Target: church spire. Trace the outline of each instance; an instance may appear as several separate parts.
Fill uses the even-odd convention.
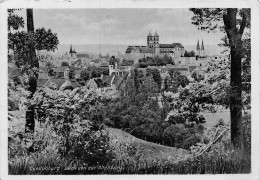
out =
[[[70,53],[72,53],[72,45],[70,43]]]
[[[204,50],[203,38],[202,41],[201,50]]]
[[[197,42],[197,46],[196,50],[199,51],[200,50],[199,39]]]

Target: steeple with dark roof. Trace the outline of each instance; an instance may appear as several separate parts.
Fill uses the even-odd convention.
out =
[[[197,42],[197,46],[196,50],[199,51],[200,51],[199,39]]]
[[[204,50],[203,38],[202,41],[201,50]]]
[[[72,49],[72,45],[70,45],[70,53],[74,52],[73,51]]]

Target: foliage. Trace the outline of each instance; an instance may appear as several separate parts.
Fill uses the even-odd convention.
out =
[[[186,51],[185,49],[184,56],[185,57],[195,57],[196,54],[195,53],[192,49],[192,51]]]
[[[165,144],[171,145],[171,146],[179,148],[188,149],[193,145],[199,142],[200,142],[202,135],[196,130],[197,126],[196,126],[192,128],[186,128],[184,124],[173,124],[169,126],[163,131],[163,137],[166,143]]]
[[[91,79],[91,74],[88,70],[84,69],[85,70],[81,71],[80,76],[80,78],[84,80],[85,81],[86,81],[90,79]]]
[[[61,66],[68,66],[69,68],[69,63],[65,61],[64,60],[61,64]]]
[[[8,31],[14,30],[18,30],[21,26],[23,29],[24,25],[24,21],[23,18],[15,14],[14,13],[15,9],[8,9]],[[16,10],[18,10],[17,8]]]
[[[198,82],[202,80],[204,80],[205,77],[206,76],[196,71],[194,72],[193,72],[191,76],[194,80]]]
[[[138,67],[143,68],[145,68],[149,66],[164,66],[168,64],[170,64],[175,65],[175,64],[171,57],[164,55],[166,56],[160,57],[159,56],[153,57],[144,57],[146,58],[139,59]]]
[[[75,158],[84,163],[90,164],[101,163],[105,163],[111,159],[112,155],[109,149],[108,140],[109,140],[103,129],[102,122],[103,124],[103,117],[101,114],[101,109],[102,103],[98,99],[96,95],[87,90],[77,88],[72,91],[67,90],[63,91],[45,88],[39,90],[35,95],[31,103],[37,110],[38,121],[49,124],[52,128],[56,136],[60,137],[59,143],[59,152],[62,156]]]
[[[155,68],[147,68],[146,71],[147,71],[147,75],[152,75],[154,81],[158,84],[158,88],[160,89],[162,82],[162,78],[161,78],[159,70]]]
[[[176,71],[172,69],[168,72],[169,74],[169,76],[166,76],[165,80],[164,78],[164,90],[166,91],[170,91],[170,90],[174,92],[177,92],[177,89],[179,86],[184,87],[188,85],[189,84],[189,80],[188,79],[185,75],[181,75],[179,71]]]
[[[74,79],[75,77],[75,71],[72,69],[70,69],[69,72],[69,79]]]
[[[83,70],[80,75],[81,78],[85,81],[90,80],[88,79],[99,77],[103,74],[104,75],[108,75],[109,73],[109,72],[108,68],[97,67],[95,66],[92,66],[88,67],[89,68]]]
[[[200,113],[201,109],[206,108],[206,104],[212,103],[212,98],[209,96],[202,96],[205,94],[201,93],[197,93],[197,91],[196,86],[190,86],[192,87],[180,88],[179,87],[179,92],[177,95],[168,97],[167,100],[170,104],[171,108],[177,113],[177,118],[182,119],[180,120],[186,121],[183,123],[197,123],[195,124],[203,123],[205,122],[205,118]]]
[[[41,50],[54,51],[59,43],[56,33],[52,33],[50,29],[47,30],[47,31],[43,28],[40,29],[36,29],[32,36],[27,33],[29,32],[21,31],[17,31],[13,33],[9,32],[8,35],[8,48],[12,50],[13,50],[14,54],[15,54],[19,55],[24,57],[22,58],[26,58],[26,56],[29,56],[29,45],[32,40],[35,45],[36,50],[40,51]],[[25,61],[21,64],[25,65]],[[18,66],[22,63],[17,63]]]
[[[223,145],[215,144],[210,153],[196,158],[188,157],[184,158],[176,157],[171,157],[167,160],[155,159],[152,161],[147,161],[142,155],[142,148],[129,145],[125,146],[120,146],[117,150],[122,155],[120,159],[111,162],[106,166],[94,165],[96,166],[82,166],[75,161],[75,160],[60,158],[51,152],[47,154],[37,154],[13,159],[13,161],[9,162],[9,174],[15,175],[28,174],[65,174],[76,174],[80,175],[85,174],[236,174],[241,173],[246,174],[251,172],[251,164],[249,156],[246,152],[239,151],[226,147],[223,148]],[[46,155],[47,159],[46,159],[41,155]]]
[[[57,33],[52,33],[51,29],[46,30],[44,27],[43,27],[35,30],[34,36],[35,40],[35,46],[36,50],[42,50],[53,51],[58,48],[59,41],[58,38]]]
[[[217,8],[204,8],[200,9],[193,8],[189,9],[195,14],[192,18],[192,24],[197,26],[203,30],[214,30],[219,27],[223,31],[226,33],[226,37],[223,38],[224,42],[224,46],[228,45],[230,49],[231,64],[230,73],[230,85],[231,89],[230,98],[231,124],[231,139],[234,145],[241,148],[243,136],[242,127],[242,111],[243,107],[242,88],[242,59],[244,55],[243,50],[244,50],[243,43],[243,36],[246,28],[250,31],[251,25],[251,9],[247,8],[237,9],[239,8],[229,8],[225,9]]]

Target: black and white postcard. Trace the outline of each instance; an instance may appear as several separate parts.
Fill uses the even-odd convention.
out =
[[[97,1],[69,0],[34,0],[7,0],[1,2],[1,54],[1,126],[0,130],[1,156],[0,180],[45,178],[84,179],[122,178],[211,179],[259,179],[259,76],[259,1],[253,0],[212,1],[200,0],[196,1],[122,0],[101,0]]]

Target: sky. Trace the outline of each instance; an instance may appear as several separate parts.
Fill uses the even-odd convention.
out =
[[[191,23],[192,12],[187,9],[143,9],[139,8],[129,9],[113,9],[109,8],[107,9],[34,9],[34,20],[35,28],[43,27],[49,28],[54,32],[58,34],[60,44],[116,44],[139,45],[146,45],[146,37],[150,30],[153,35],[156,31],[160,37],[160,44],[180,42],[184,45],[194,45],[203,38],[204,45],[216,45],[221,43],[221,38],[225,35],[220,32],[210,32],[200,31],[196,26]],[[22,15],[25,15],[25,12],[18,12]]]

